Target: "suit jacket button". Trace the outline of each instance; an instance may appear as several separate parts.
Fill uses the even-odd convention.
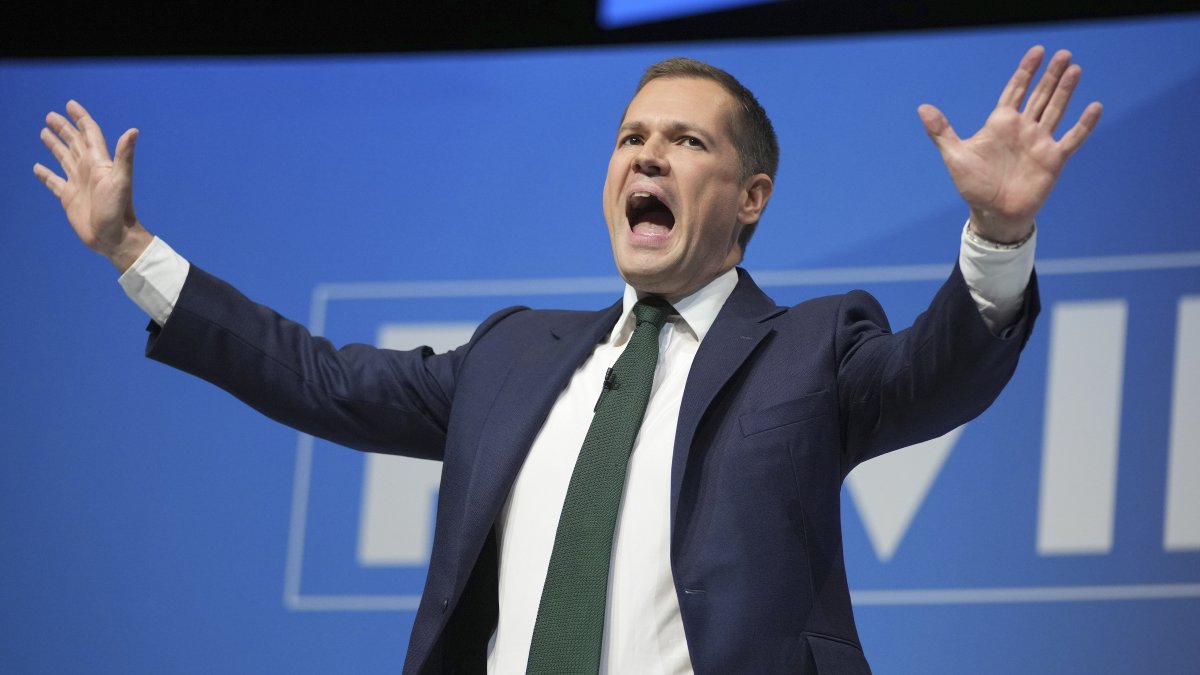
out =
[[[449,601],[449,597],[444,597],[446,598],[443,598],[442,610],[443,612],[447,609]]]

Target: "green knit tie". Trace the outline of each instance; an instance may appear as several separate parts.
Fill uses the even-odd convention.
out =
[[[572,474],[558,526],[532,638],[527,670],[528,675],[595,675],[599,668],[613,536],[631,451],[643,421],[658,358],[658,333],[673,309],[663,298],[649,296],[636,303],[633,309],[637,324],[628,344],[609,373]]]

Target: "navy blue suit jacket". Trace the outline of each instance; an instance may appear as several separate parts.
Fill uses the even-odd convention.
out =
[[[865,292],[818,298],[787,309],[772,302],[744,272],[695,356],[682,401],[671,471],[671,563],[691,660],[697,673],[870,673],[856,634],[842,556],[839,495],[843,479],[854,466],[872,456],[941,435],[984,411],[1009,380],[1038,309],[1035,283],[1030,284],[1023,316],[1007,338],[996,338],[983,323],[956,267],[925,313],[909,329],[892,334],[880,305]],[[411,636],[405,673],[481,672],[497,613],[497,553],[492,527],[537,431],[572,374],[611,329],[622,310],[619,302],[599,312],[503,310],[486,319],[466,345],[440,356],[427,349],[399,352],[354,344],[338,349],[193,266],[172,316],[162,329],[153,326],[147,355],[211,381],[284,424],[353,448],[441,460],[443,468],[429,576]]]

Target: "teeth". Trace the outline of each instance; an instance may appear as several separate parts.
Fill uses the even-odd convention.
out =
[[[640,192],[635,192],[630,196],[635,197],[651,197],[650,193],[642,191],[638,191]]]

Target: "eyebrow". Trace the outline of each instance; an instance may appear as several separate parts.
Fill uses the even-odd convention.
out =
[[[668,120],[665,124],[668,134],[677,134],[683,132],[692,132],[704,136],[709,139],[715,138],[713,134],[703,127],[677,120]],[[622,123],[618,129],[618,133],[627,132],[636,132],[645,130],[648,126],[646,123],[637,120]]]

